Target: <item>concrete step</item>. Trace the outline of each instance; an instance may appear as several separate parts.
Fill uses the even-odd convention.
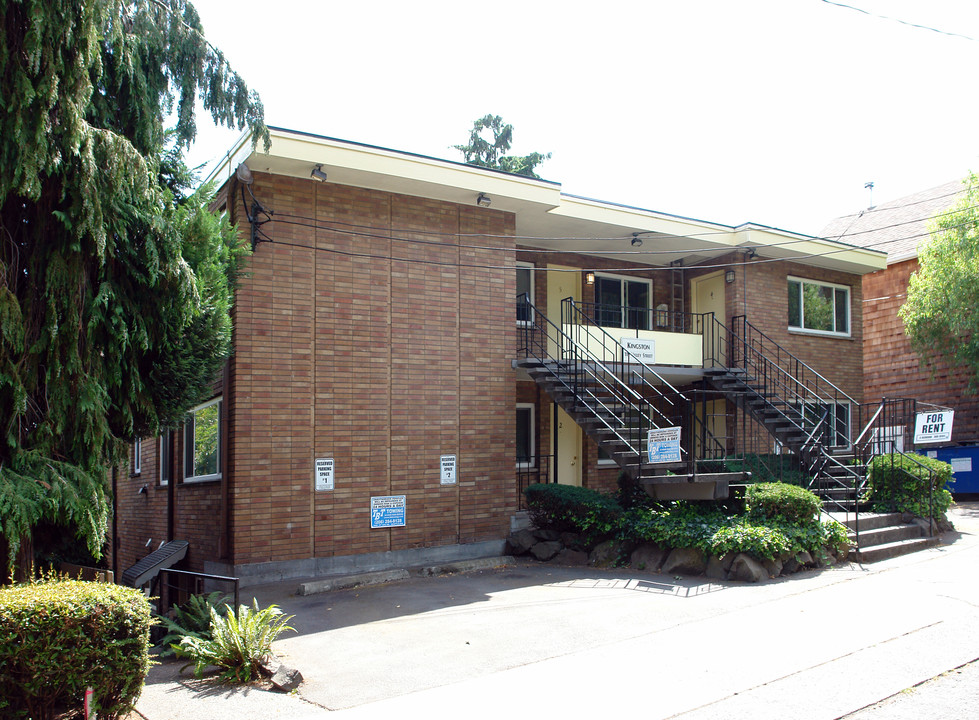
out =
[[[941,542],[938,537],[924,537],[883,544],[865,548],[861,548],[851,552],[850,556],[853,561],[861,563],[870,563],[884,560],[936,546]]]
[[[902,513],[861,513],[858,518],[851,517],[847,519],[837,518],[837,520],[853,531],[859,519],[859,528],[862,535],[867,530],[872,530],[890,526],[895,526],[904,525]]]
[[[871,529],[861,529],[859,536],[859,545],[862,550],[874,546],[894,543],[905,540],[920,538],[924,536],[924,530],[916,524],[903,524]]]

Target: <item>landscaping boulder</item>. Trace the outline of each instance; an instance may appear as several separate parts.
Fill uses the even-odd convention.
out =
[[[554,557],[553,561],[562,565],[577,566],[586,566],[589,561],[589,555],[583,551],[564,548]]]
[[[544,561],[549,561],[559,553],[563,548],[560,542],[556,541],[537,542],[531,549],[530,552],[537,560]]]
[[[562,533],[549,529],[540,529],[538,528],[533,531],[534,536],[540,541],[545,542],[559,541]]]
[[[669,574],[676,573],[690,575],[699,575],[705,572],[707,565],[707,560],[703,552],[696,548],[674,548],[669,553],[661,568],[661,572]]]
[[[748,582],[759,582],[768,578],[769,574],[764,565],[745,553],[739,553],[735,558],[732,564],[727,579]]]
[[[720,557],[712,556],[708,559],[705,575],[709,578],[723,580],[728,578],[728,574],[737,554],[729,552]]]
[[[765,559],[762,563],[768,573],[769,577],[777,577],[781,575],[783,570],[783,562],[777,558],[773,560]]]
[[[518,556],[527,554],[533,546],[539,541],[530,530],[524,529],[510,535],[507,539],[508,554]]]
[[[298,687],[304,679],[298,670],[282,664],[276,671],[270,681],[274,689],[283,692],[290,692]]]
[[[589,555],[588,564],[595,567],[606,568],[615,566],[621,557],[625,554],[622,544],[614,540],[608,540],[601,543],[594,548]]]
[[[564,547],[576,550],[587,550],[580,534],[569,532],[562,532],[558,538]]]
[[[633,568],[649,572],[659,572],[663,562],[667,555],[668,551],[657,544],[653,543],[643,543],[633,551],[630,557],[630,564]]]

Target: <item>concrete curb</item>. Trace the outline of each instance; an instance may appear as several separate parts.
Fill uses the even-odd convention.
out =
[[[375,585],[409,579],[413,575],[425,577],[487,569],[516,564],[515,559],[511,556],[496,556],[459,561],[442,565],[420,567],[410,572],[406,569],[399,569],[330,577],[301,583],[295,594],[300,596]]]

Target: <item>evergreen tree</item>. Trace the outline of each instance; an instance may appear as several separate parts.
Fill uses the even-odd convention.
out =
[[[0,467],[0,530],[11,557],[40,521],[69,526],[97,557],[104,540],[108,514],[106,468],[121,458],[126,442],[178,423],[188,408],[203,399],[231,345],[229,310],[240,251],[233,228],[207,210],[207,189],[183,198],[189,178],[178,157],[195,136],[195,103],[198,98],[217,123],[251,129],[254,139],[268,140],[261,103],[220,53],[205,41],[196,10],[184,0],[0,0],[3,40],[0,44]],[[175,117],[175,127],[167,131],[165,117]]]
[[[551,153],[543,154],[535,152],[525,156],[509,156],[504,154],[511,148],[513,130],[512,125],[504,123],[500,116],[489,114],[475,121],[468,145],[456,145],[452,147],[463,153],[465,163],[482,167],[502,170],[512,173],[540,179],[535,170],[537,166],[551,157]],[[483,135],[488,129],[493,135],[492,143]]]

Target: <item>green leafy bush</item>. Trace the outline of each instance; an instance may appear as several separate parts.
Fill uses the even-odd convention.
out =
[[[816,523],[821,510],[821,503],[818,497],[810,491],[800,487],[784,483],[757,483],[747,487],[745,497],[747,515],[755,520],[783,519],[789,522],[804,525]]]
[[[228,605],[220,606],[230,599],[218,590],[207,595],[192,595],[183,606],[173,606],[174,617],[163,616],[159,618],[167,632],[158,644],[164,648],[159,655],[164,656],[174,654],[175,650],[179,650],[179,643],[185,637],[194,637],[208,640],[211,636],[211,609],[223,615],[228,609]]]
[[[241,604],[235,614],[229,606],[223,616],[218,614],[214,608],[210,609],[210,638],[186,636],[180,641],[180,653],[192,658],[196,676],[201,677],[206,667],[212,665],[221,669],[220,679],[227,682],[246,683],[259,676],[262,662],[271,652],[271,644],[281,633],[294,629],[287,624],[293,616],[285,616],[274,604],[260,610],[257,600],[253,600],[253,608]]]
[[[577,532],[594,539],[612,534],[617,530],[623,512],[622,508],[614,498],[593,490],[576,486],[557,484],[532,484],[524,490],[532,522],[539,528],[554,530],[560,532]]]
[[[140,591],[112,584],[87,582],[76,580],[45,579],[39,582],[0,588],[0,716],[13,719],[50,720],[67,711],[81,711],[86,688],[92,687],[99,718],[110,719],[122,716],[131,710],[141,691],[149,664],[149,632],[152,621],[149,603]]]
[[[863,500],[871,503],[874,510],[880,512],[908,512],[920,517],[941,518],[953,502],[951,494],[946,488],[952,481],[952,469],[950,464],[923,455],[894,453],[878,456],[872,459],[868,467],[868,491]],[[931,504],[929,489],[933,491]]]
[[[844,528],[836,522],[821,523],[810,520],[803,523],[786,520],[782,515],[762,520],[746,516],[728,516],[715,507],[679,502],[665,510],[632,510],[622,522],[622,533],[634,542],[654,542],[666,547],[691,547],[701,549],[705,554],[720,556],[730,552],[743,552],[760,559],[774,560],[782,554],[806,551],[815,556],[821,555],[824,548],[836,550],[850,545]]]

